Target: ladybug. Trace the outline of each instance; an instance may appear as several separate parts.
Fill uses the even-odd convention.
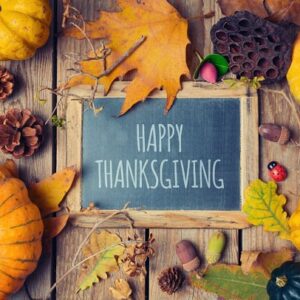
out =
[[[285,180],[287,176],[287,173],[286,168],[274,161],[273,161],[268,164],[269,176],[274,180],[277,182],[280,182]]]

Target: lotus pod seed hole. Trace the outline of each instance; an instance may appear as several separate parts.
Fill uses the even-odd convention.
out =
[[[274,79],[275,78],[278,76],[278,72],[274,69],[269,69],[266,73],[267,77],[270,78]]]
[[[227,34],[223,31],[217,31],[216,33],[216,37],[218,40],[225,41],[227,40]]]
[[[232,44],[231,46],[230,44],[230,52],[234,54],[236,53],[240,53],[241,48],[237,45],[236,44]]]
[[[237,27],[232,24],[227,22],[225,22],[223,27],[229,31],[237,31],[238,29],[239,28],[235,28]]]
[[[243,19],[241,20],[240,20],[238,24],[243,27],[249,27],[250,25],[247,19]]]
[[[241,40],[241,38],[237,35],[230,35],[230,39],[235,42],[240,42]]]

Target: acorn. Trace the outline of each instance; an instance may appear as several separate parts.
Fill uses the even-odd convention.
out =
[[[225,246],[226,240],[226,238],[223,232],[219,231],[214,233],[212,233],[214,234],[210,237],[206,251],[205,256],[208,264],[213,264],[217,263],[220,259]]]
[[[190,272],[196,270],[200,267],[200,260],[198,256],[197,252],[194,246],[190,241],[186,240],[183,240],[176,244],[176,253],[178,257],[182,264],[183,269],[188,272]]]
[[[275,124],[262,124],[259,128],[259,134],[265,139],[274,142],[281,144],[279,145],[283,145],[285,144],[289,141],[290,137],[290,130],[287,128],[286,127]]]

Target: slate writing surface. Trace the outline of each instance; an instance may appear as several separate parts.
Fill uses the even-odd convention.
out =
[[[131,207],[157,210],[240,210],[240,99],[178,99],[173,107],[167,115],[163,114],[165,99],[150,99],[137,106],[123,117],[117,117],[124,99],[117,98],[113,99],[96,99],[96,107],[103,105],[104,109],[96,118],[91,110],[85,110],[83,119],[82,202],[82,206],[87,207],[92,200],[100,209],[121,209],[128,200]]]

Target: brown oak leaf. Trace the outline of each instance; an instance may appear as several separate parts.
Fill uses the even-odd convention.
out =
[[[260,17],[264,18],[268,17],[272,21],[277,22],[286,21],[294,23],[300,26],[300,0],[284,0],[280,1],[276,0],[251,0],[253,1],[245,0],[217,0],[223,14],[228,15],[233,15],[235,11],[246,10]]]
[[[186,62],[186,46],[190,43],[187,35],[188,21],[181,17],[174,7],[165,0],[146,1],[126,0],[117,0],[121,11],[117,12],[101,12],[98,20],[86,23],[85,32],[89,39],[101,39],[105,38],[109,41],[107,45],[111,52],[106,59],[106,71],[143,37],[147,37],[144,42],[109,74],[100,78],[99,82],[104,86],[105,93],[108,93],[114,80],[135,69],[135,77],[126,88],[126,96],[120,114],[124,114],[137,103],[146,99],[151,92],[156,89],[164,88],[167,94],[166,112],[172,107],[178,92],[181,88],[180,78],[184,75],[189,76],[189,71]],[[82,84],[95,85],[95,78],[104,72],[103,61],[96,58],[95,52],[91,51],[88,59],[80,62],[81,73],[72,77],[66,85],[67,88]],[[72,28],[65,33],[69,36],[81,39],[85,38],[83,33],[76,28]]]

